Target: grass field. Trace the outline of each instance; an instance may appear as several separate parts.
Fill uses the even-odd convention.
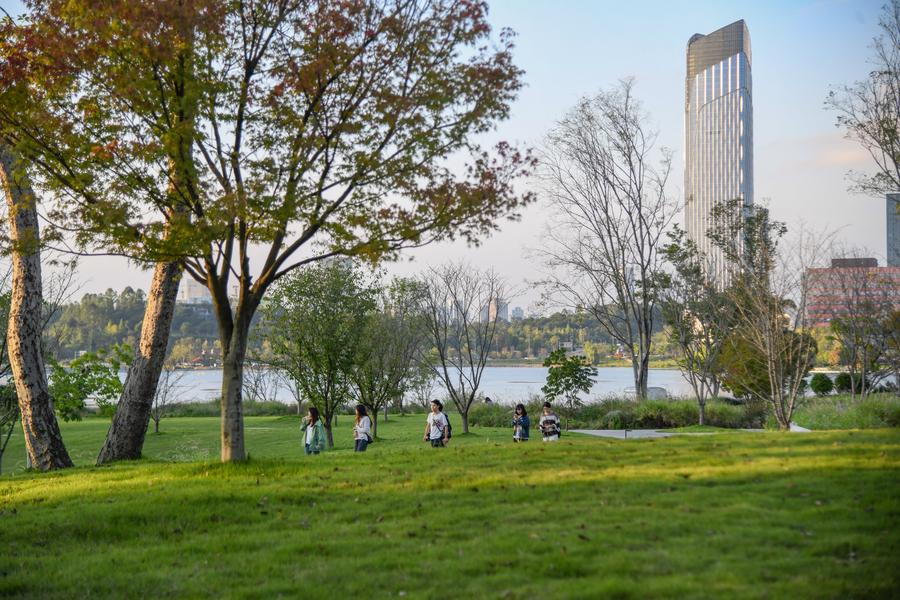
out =
[[[743,598],[898,597],[900,590],[900,430],[806,433],[733,433],[627,441],[565,436],[559,444],[511,444],[508,430],[477,429],[467,437],[457,433],[448,449],[432,449],[421,443],[422,417],[406,417],[379,424],[384,439],[359,456],[350,451],[349,418],[342,417],[337,429],[337,450],[318,457],[302,457],[295,418],[247,418],[247,443],[252,460],[240,465],[218,465],[218,419],[194,418],[163,420],[161,435],[148,434],[145,461],[100,468],[91,467],[108,423],[96,419],[62,426],[65,439],[80,468],[57,473],[5,475],[0,481],[0,596],[41,598],[126,597],[345,597],[486,598],[712,597]],[[15,439],[7,454],[21,456],[21,439]]]

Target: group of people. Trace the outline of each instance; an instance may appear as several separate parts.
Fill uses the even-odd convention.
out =
[[[427,416],[423,440],[435,448],[447,446],[453,431],[448,418],[443,411],[443,404],[436,399],[431,402],[431,411]],[[326,448],[324,424],[316,407],[310,406],[308,415],[303,418],[300,431],[304,436],[304,450],[307,455],[318,454]],[[357,405],[355,409],[355,420],[353,428],[355,444],[355,452],[366,452],[369,443],[373,441],[371,430],[371,420],[364,405]],[[561,433],[559,417],[554,413],[549,402],[545,402],[538,424],[545,442],[557,441]],[[516,405],[513,421],[513,442],[525,442],[529,440],[531,422],[524,405],[520,403]]]
[[[304,450],[306,455],[316,455],[325,450],[326,442],[324,424],[316,407],[310,405],[308,415],[302,419],[301,432],[304,436]],[[355,421],[353,429],[355,444],[355,452],[366,452],[369,443],[373,441],[371,430],[371,420],[364,405],[357,405],[355,409]]]
[[[538,422],[539,429],[541,430],[543,441],[547,442],[558,441],[561,434],[560,421],[559,417],[553,412],[550,402],[544,402],[541,416]],[[515,406],[515,414],[513,418],[513,442],[524,442],[528,441],[530,433],[530,418],[524,405],[520,403]]]

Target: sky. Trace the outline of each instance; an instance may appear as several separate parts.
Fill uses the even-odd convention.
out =
[[[512,107],[512,116],[489,136],[538,148],[548,130],[582,97],[612,87],[620,78],[635,77],[636,91],[659,134],[659,143],[676,152],[670,192],[680,199],[683,182],[682,173],[685,49],[691,34],[710,32],[739,19],[745,19],[751,35],[754,124],[755,201],[767,203],[775,217],[794,229],[804,226],[818,230],[837,231],[837,239],[847,246],[865,249],[883,263],[885,252],[885,201],[848,192],[847,171],[871,168],[866,154],[835,127],[835,114],[823,106],[830,87],[865,78],[883,0],[679,1],[489,0],[491,21],[495,28],[510,27],[517,33],[515,63],[525,71],[525,87]],[[522,292],[510,304],[527,308],[537,301],[540,293],[530,282],[539,278],[542,267],[533,250],[541,247],[548,210],[541,202],[526,208],[519,222],[505,222],[499,231],[474,248],[462,243],[442,243],[407,252],[399,262],[386,266],[388,273],[411,275],[448,260],[464,260],[481,267],[492,267]],[[148,288],[152,273],[114,257],[82,258],[78,273],[81,293],[129,286]],[[20,1],[0,0],[0,5],[14,15],[23,11]],[[533,183],[524,181],[521,189],[528,189]]]

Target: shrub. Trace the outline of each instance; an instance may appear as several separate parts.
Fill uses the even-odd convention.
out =
[[[216,417],[221,415],[221,407],[219,399],[202,402],[176,403],[167,409],[167,416],[176,417]],[[297,415],[297,403],[285,403],[274,401],[255,401],[247,400],[242,403],[245,416],[280,416]]]
[[[842,372],[835,377],[834,384],[834,389],[839,393],[849,393],[852,391],[859,392],[861,387],[861,378],[859,377],[853,378],[848,372]],[[867,383],[867,388],[871,387],[871,383]]]
[[[837,375],[834,380],[833,385],[834,389],[839,393],[849,393],[852,388],[852,380],[850,374],[845,372],[842,372]]]
[[[634,416],[620,410],[611,410],[604,415],[601,421],[601,429],[627,429],[632,427],[633,417]]]
[[[666,401],[668,400],[652,401],[638,402],[635,413],[637,426],[641,428],[664,428],[683,427],[696,424],[699,419],[699,409],[695,402],[686,400]]]
[[[593,403],[580,407],[576,413],[571,424],[572,428],[589,429],[629,429],[635,427],[634,417],[635,401],[609,396],[604,398],[596,398]]]
[[[842,429],[900,427],[900,398],[883,394],[873,394],[862,400],[853,401],[847,396],[835,396],[810,400],[795,412],[794,421],[801,425],[815,430],[830,429]]]
[[[815,394],[820,397],[830,394],[834,388],[834,384],[829,376],[823,373],[815,373],[810,380],[810,387]]]
[[[747,406],[729,404],[729,403],[718,401],[711,401],[707,403],[705,412],[706,420],[706,424],[711,426],[729,428],[736,428],[753,427],[748,421]]]
[[[481,403],[477,403],[472,405],[469,412],[469,423],[474,426],[489,427],[511,427],[512,423],[512,419],[513,407],[507,405],[496,403],[487,404]],[[447,407],[445,404],[445,411],[455,410],[455,407]],[[528,411],[530,416],[532,416],[531,411]]]

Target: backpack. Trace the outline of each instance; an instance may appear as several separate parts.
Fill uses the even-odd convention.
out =
[[[448,440],[452,437],[452,427],[450,423],[449,418],[444,413],[444,417],[446,422],[447,430],[447,434],[446,436]]]

